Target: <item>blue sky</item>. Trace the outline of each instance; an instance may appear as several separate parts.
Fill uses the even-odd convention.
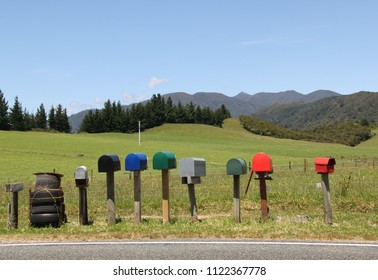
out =
[[[328,89],[344,94],[350,94],[361,90],[378,91],[378,0],[313,1],[277,0],[192,0],[188,1],[156,0],[123,1],[119,0],[74,0],[57,1],[37,0],[0,0],[0,87],[11,107],[16,95],[27,110],[34,113],[42,102],[47,108],[61,104],[72,114],[88,108],[100,108],[107,99],[127,104],[148,99],[154,94],[181,91],[192,94],[199,91],[220,92],[232,97],[243,91],[249,93],[295,90],[305,94],[320,89]]]

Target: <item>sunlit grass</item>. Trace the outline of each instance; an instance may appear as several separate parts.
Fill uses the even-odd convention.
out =
[[[228,119],[223,128],[200,125],[165,125],[143,132],[140,147],[137,134],[84,134],[74,135],[28,132],[0,132],[0,185],[22,181],[26,187],[19,195],[19,229],[10,231],[7,227],[7,205],[10,200],[10,194],[5,192],[3,186],[0,192],[0,241],[15,240],[74,240],[164,238],[202,238],[206,237],[225,238],[304,239],[333,239],[378,240],[378,142],[376,137],[354,148],[332,144],[324,144],[256,136],[243,130],[236,119]],[[181,183],[177,169],[170,171],[170,202],[171,224],[162,225],[161,172],[152,168],[152,157],[156,151],[173,151],[178,160],[183,157],[203,157],[207,163],[207,176],[202,179],[202,184],[195,186],[200,223],[193,223],[190,218],[188,187]],[[59,228],[33,228],[29,226],[28,213],[28,189],[33,187],[35,177],[33,172],[54,171],[64,174],[62,185],[65,195],[66,212],[68,216],[68,223]],[[249,175],[241,176],[241,224],[234,223],[233,207],[232,177],[226,175],[226,162],[232,157],[243,157],[248,163],[254,154],[263,150],[272,157],[274,167],[273,180],[268,182],[268,203],[270,210],[270,219],[264,223],[260,219],[260,198],[256,179],[252,181],[249,193],[244,194]],[[133,180],[129,172],[124,171],[124,159],[129,152],[145,152],[149,158],[149,169],[142,172],[142,224],[133,225]],[[100,155],[114,153],[120,155],[122,170],[115,174],[115,194],[117,225],[108,226],[106,220],[106,175],[97,172],[97,161]],[[316,186],[321,177],[314,172],[313,158],[317,156],[334,156],[336,160],[335,173],[330,174],[331,195],[334,225],[330,226],[323,223],[322,194]],[[80,226],[78,219],[78,192],[73,179],[73,171],[82,164],[88,167],[91,181],[88,190],[88,212],[91,226]]]

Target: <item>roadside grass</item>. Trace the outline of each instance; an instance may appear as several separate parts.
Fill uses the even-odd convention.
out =
[[[46,241],[178,238],[260,238],[265,239],[378,240],[378,137],[374,138],[354,148],[341,145],[279,139],[254,135],[244,130],[236,119],[228,119],[223,128],[200,125],[165,125],[143,132],[140,147],[137,134],[82,134],[74,135],[28,132],[0,132],[0,242],[41,240]],[[162,225],[161,171],[153,170],[151,161],[154,153],[162,150],[174,152],[178,160],[184,157],[201,157],[206,159],[207,175],[201,184],[195,186],[200,222],[193,223],[190,216],[187,184],[182,186],[177,169],[170,171],[170,204],[171,224]],[[54,170],[65,175],[62,179],[68,222],[59,228],[33,228],[28,225],[28,189],[33,187],[36,172]],[[122,169],[124,169],[124,157],[131,152],[144,152],[150,157],[149,169],[142,172],[142,224],[133,225],[133,180],[130,173],[122,170],[115,174],[115,204],[118,223],[109,227],[106,222],[106,175],[97,172],[97,159],[104,154],[114,153],[120,156]],[[233,209],[232,176],[226,176],[225,164],[232,157],[243,157],[248,163],[254,154],[263,150],[272,157],[274,167],[273,180],[268,182],[268,204],[270,208],[270,219],[264,223],[260,219],[260,199],[257,181],[252,180],[249,192],[244,194],[249,175],[241,176],[241,224],[234,223]],[[322,191],[315,186],[321,179],[314,171],[313,159],[317,156],[332,156],[336,158],[335,173],[329,175],[334,224],[330,226],[323,224]],[[88,212],[92,225],[80,226],[78,220],[78,192],[73,179],[73,172],[79,165],[86,165],[90,171],[90,185],[88,189]],[[4,183],[24,182],[25,188],[19,195],[19,228],[13,231],[7,228],[7,205],[10,200],[10,194],[4,192]]]

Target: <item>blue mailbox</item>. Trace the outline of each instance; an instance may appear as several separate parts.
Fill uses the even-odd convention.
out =
[[[125,159],[125,170],[130,171],[138,171],[147,170],[148,168],[148,159],[146,155],[142,153],[131,153],[127,155]]]

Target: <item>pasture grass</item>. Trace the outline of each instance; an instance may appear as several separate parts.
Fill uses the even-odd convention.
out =
[[[350,240],[378,240],[378,137],[374,138],[354,148],[336,144],[325,144],[272,138],[254,135],[244,130],[237,119],[227,119],[223,128],[200,125],[181,125],[167,124],[141,133],[142,143],[138,146],[138,134],[68,134],[33,132],[10,132],[0,131],[0,242],[39,240],[45,241],[84,240],[148,239],[163,238],[236,238]],[[152,168],[152,157],[156,151],[172,151],[178,159],[185,157],[200,157],[206,159],[207,176],[202,179],[202,184],[195,186],[200,222],[193,223],[190,216],[188,190],[186,185],[182,185],[176,169],[170,171],[170,204],[171,224],[162,225],[161,172]],[[32,188],[35,180],[34,172],[50,172],[54,170],[65,175],[62,179],[68,222],[59,228],[33,228],[29,226],[28,213],[28,189]],[[142,224],[133,225],[133,179],[129,172],[121,170],[115,174],[115,201],[118,224],[108,226],[106,220],[106,175],[97,172],[97,160],[102,154],[119,154],[123,170],[125,156],[132,152],[142,152],[150,156],[149,169],[142,172]],[[249,175],[241,175],[241,223],[234,223],[233,206],[232,176],[226,176],[225,164],[230,158],[240,157],[249,162],[254,154],[261,151],[266,152],[272,157],[274,167],[273,180],[268,182],[268,204],[270,208],[270,220],[263,222],[260,218],[260,199],[257,182],[253,179],[249,192],[244,194]],[[333,226],[325,225],[323,221],[322,192],[316,186],[321,177],[314,172],[313,158],[318,156],[332,156],[336,158],[335,173],[330,174],[331,197],[333,210]],[[80,226],[78,220],[78,192],[73,179],[74,170],[81,165],[88,166],[91,181],[88,190],[88,211],[91,225]],[[10,194],[5,192],[5,183],[23,182],[26,188],[19,194],[19,228],[14,230],[7,229],[7,210]]]

